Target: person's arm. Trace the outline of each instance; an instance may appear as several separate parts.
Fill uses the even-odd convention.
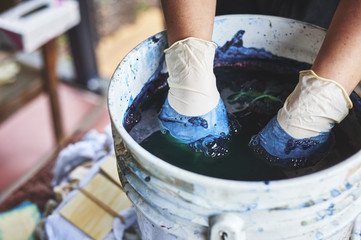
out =
[[[213,70],[213,62],[217,45],[211,41],[212,37],[215,13],[216,0],[162,0],[163,11],[165,16],[169,48],[165,50],[165,60],[167,67],[169,76],[167,80],[169,88],[167,99],[163,105],[158,117],[159,117],[163,132],[168,132],[174,137],[184,143],[192,143],[196,141],[203,141],[206,137],[208,139],[225,138],[229,133],[228,123],[226,110],[217,88],[216,83],[216,79]],[[196,149],[203,151],[206,155],[212,152],[202,148],[203,144],[196,145],[202,149]],[[227,153],[222,150],[222,152],[217,152],[216,155],[220,156]]]
[[[315,61],[311,69],[318,75],[324,78],[332,79],[340,83],[349,95],[361,79],[361,0],[341,0],[332,20],[321,48]]]
[[[324,153],[328,151],[330,139],[329,134],[335,123],[340,123],[347,115],[352,105],[349,95],[361,79],[361,0],[341,0],[333,18],[323,43],[311,70],[301,71],[299,82],[294,90],[289,96],[277,114],[258,135],[254,136],[250,142],[251,149],[272,164],[284,166],[300,167],[308,165],[307,157]]]
[[[191,37],[199,38],[204,40],[211,41],[212,36],[215,13],[216,4],[216,0],[163,0],[161,1],[165,19],[169,46],[170,46],[177,41],[185,39]]]

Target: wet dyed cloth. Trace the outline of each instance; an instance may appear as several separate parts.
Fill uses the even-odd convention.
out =
[[[295,139],[282,129],[277,120],[276,115],[260,133],[252,137],[249,144],[250,147],[253,152],[272,166],[277,166],[289,168],[296,168],[312,166],[314,163],[309,160],[308,156],[314,156],[321,155],[327,151],[330,147],[329,132],[324,132],[315,137],[300,139]]]
[[[332,80],[320,77],[311,70],[300,71],[299,77],[299,81],[296,87],[286,100],[283,107],[278,112],[277,117],[274,117],[260,133],[251,140],[250,147],[253,148],[254,152],[267,160],[267,162],[283,165],[290,167],[302,167],[307,165],[307,158],[319,154],[326,153],[332,145],[330,135],[332,129],[336,123],[340,123],[349,113],[349,109],[352,109],[353,104],[344,88],[338,83]]]
[[[227,115],[225,107],[221,99],[220,99],[216,107],[206,114],[195,117],[182,115],[178,113],[169,105],[168,100],[166,100],[159,115],[162,130],[168,131],[174,137],[186,143],[190,143],[210,135],[214,137],[224,137],[229,134]]]

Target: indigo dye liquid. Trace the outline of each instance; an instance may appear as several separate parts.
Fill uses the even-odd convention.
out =
[[[261,159],[255,157],[248,147],[251,137],[259,132],[278,111],[282,106],[288,95],[292,92],[298,81],[298,70],[309,69],[309,65],[291,60],[274,61],[257,59],[259,60],[247,60],[230,64],[219,64],[214,70],[217,80],[217,85],[233,126],[232,134],[226,144],[230,152],[225,156],[212,158],[206,156],[201,152],[195,152],[190,146],[181,143],[168,134],[160,133],[157,115],[167,95],[166,75],[160,74],[157,78],[146,85],[129,110],[124,125],[134,139],[144,148],[161,159],[180,168],[204,175],[218,178],[248,181],[265,181],[281,179],[299,176],[314,172],[334,165],[350,156],[361,148],[361,128],[357,110],[351,110],[349,116],[340,124],[335,126],[332,131],[333,145],[326,156],[313,167],[305,169],[291,170],[270,166]]]

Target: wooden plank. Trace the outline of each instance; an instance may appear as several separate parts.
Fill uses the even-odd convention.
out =
[[[94,239],[103,239],[111,231],[113,222],[113,217],[107,212],[86,196],[80,191],[76,196],[71,199],[60,211],[59,213],[65,218],[81,230],[90,237]]]
[[[103,239],[108,234],[112,227],[113,218],[119,216],[118,213],[119,212],[133,206],[124,192],[120,188],[120,187],[104,176],[98,173],[83,189],[60,210],[60,214],[69,221],[80,229],[89,236],[95,239]]]
[[[100,169],[111,179],[119,186],[122,188],[122,185],[119,179],[119,177],[117,167],[116,157],[113,155],[106,160],[100,165]]]
[[[117,213],[132,206],[131,202],[127,197],[125,193],[115,184],[102,175],[101,174],[97,174],[83,189],[87,192],[110,208]]]

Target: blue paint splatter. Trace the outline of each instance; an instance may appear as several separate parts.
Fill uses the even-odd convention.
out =
[[[341,192],[335,189],[334,188],[331,192],[331,195],[332,197],[336,197],[340,195],[341,193]]]
[[[247,211],[253,210],[257,208],[258,204],[256,203],[252,203],[252,204],[248,206]]]
[[[317,212],[318,217],[319,215],[320,220],[324,219],[327,216],[332,216],[335,210],[334,208],[334,204],[332,202],[328,208]]]
[[[348,189],[352,188],[352,184],[351,184],[348,182],[347,181],[345,185],[346,189]]]
[[[303,204],[302,204],[301,208],[308,207],[315,205],[315,202],[311,200],[307,202]]]
[[[157,43],[160,39],[155,36],[153,36],[152,39],[153,43]]]
[[[316,240],[323,240],[324,235],[322,234],[324,233],[319,232],[318,231],[315,235]]]

